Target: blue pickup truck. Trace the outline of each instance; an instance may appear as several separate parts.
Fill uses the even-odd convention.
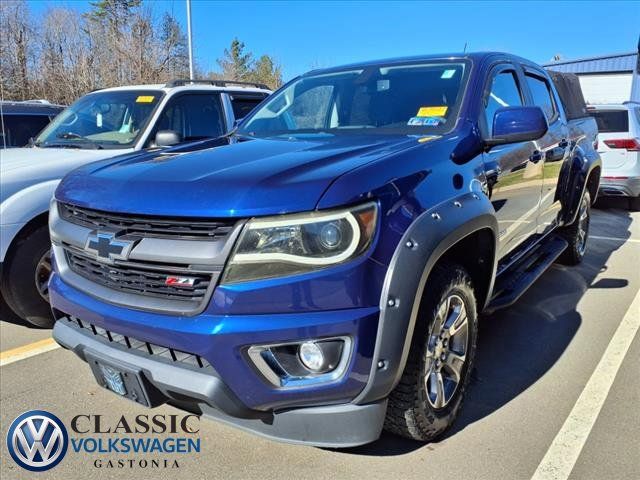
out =
[[[594,148],[597,132],[594,120],[584,114],[567,119],[566,106],[548,73],[530,61],[500,52],[391,59],[313,71],[292,80],[254,110],[226,139],[229,145],[189,153],[145,152],[86,165],[66,176],[56,190],[49,217],[55,269],[49,291],[55,317],[54,338],[89,364],[100,385],[147,408],[168,403],[277,440],[341,448],[375,441],[384,429],[411,438],[429,442],[451,426],[461,407],[475,356],[479,315],[511,305],[555,260],[574,265],[582,261],[587,244],[591,204],[598,190],[601,162]]]

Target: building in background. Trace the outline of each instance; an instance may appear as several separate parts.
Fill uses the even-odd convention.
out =
[[[627,53],[617,54],[571,60],[558,60],[543,66],[550,70],[572,73],[578,75],[585,99],[588,104],[618,104],[627,101],[633,101],[640,102],[640,63],[639,52],[631,52]]]

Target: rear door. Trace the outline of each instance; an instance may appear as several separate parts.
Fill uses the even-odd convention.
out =
[[[549,125],[547,133],[541,138],[535,141],[536,150],[542,153],[542,159],[537,165],[542,177],[542,187],[538,220],[538,233],[545,233],[555,227],[561,209],[560,196],[558,191],[558,184],[563,163],[569,158],[569,133],[565,116],[561,112],[560,101],[553,88],[550,80],[541,70],[524,65],[524,77],[528,92],[528,100],[529,104],[540,107],[545,114]]]
[[[542,184],[541,164],[542,156],[534,142],[529,141],[495,147],[483,155],[490,198],[495,210],[499,225],[498,256],[503,257],[536,232],[538,208]],[[526,99],[522,87],[523,78],[515,65],[505,63],[494,67],[489,76],[483,97],[484,114],[479,121],[487,137],[491,135],[494,114],[501,107],[525,105]]]

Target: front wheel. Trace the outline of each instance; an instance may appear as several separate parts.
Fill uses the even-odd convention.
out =
[[[51,327],[54,323],[48,300],[48,282],[51,271],[50,242],[47,226],[42,226],[23,238],[19,239],[11,254],[7,267],[3,272],[2,285],[2,292],[7,304],[16,315],[35,326],[42,327]]]
[[[385,426],[386,430],[414,440],[427,441],[435,439],[451,426],[460,410],[475,355],[478,323],[474,290],[469,276],[463,268],[455,264],[444,262],[435,267],[430,276],[415,327],[407,363],[400,382],[390,395]]]
[[[577,216],[574,222],[570,225],[564,228],[562,233],[568,244],[567,248],[560,256],[558,261],[566,265],[576,265],[582,262],[586,251],[590,222],[591,200],[589,192],[585,192],[581,201]]]

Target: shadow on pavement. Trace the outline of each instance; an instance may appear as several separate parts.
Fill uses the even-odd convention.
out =
[[[599,208],[593,210],[591,229],[593,235],[619,238],[621,241],[590,241],[584,262],[578,267],[553,266],[523,296],[516,304],[509,308],[481,318],[475,366],[462,410],[454,426],[438,441],[426,444],[405,439],[385,432],[378,441],[368,445],[339,451],[348,454],[378,456],[402,455],[421,448],[428,450],[435,450],[439,442],[463,430],[468,426],[501,408],[540,379],[557,361],[571,341],[581,325],[581,317],[576,308],[579,301],[589,288],[624,288],[628,280],[604,277],[593,283],[596,276],[606,274],[608,261],[611,254],[621,246],[630,235],[628,228],[632,220],[626,209],[616,209],[617,203],[599,202]]]

